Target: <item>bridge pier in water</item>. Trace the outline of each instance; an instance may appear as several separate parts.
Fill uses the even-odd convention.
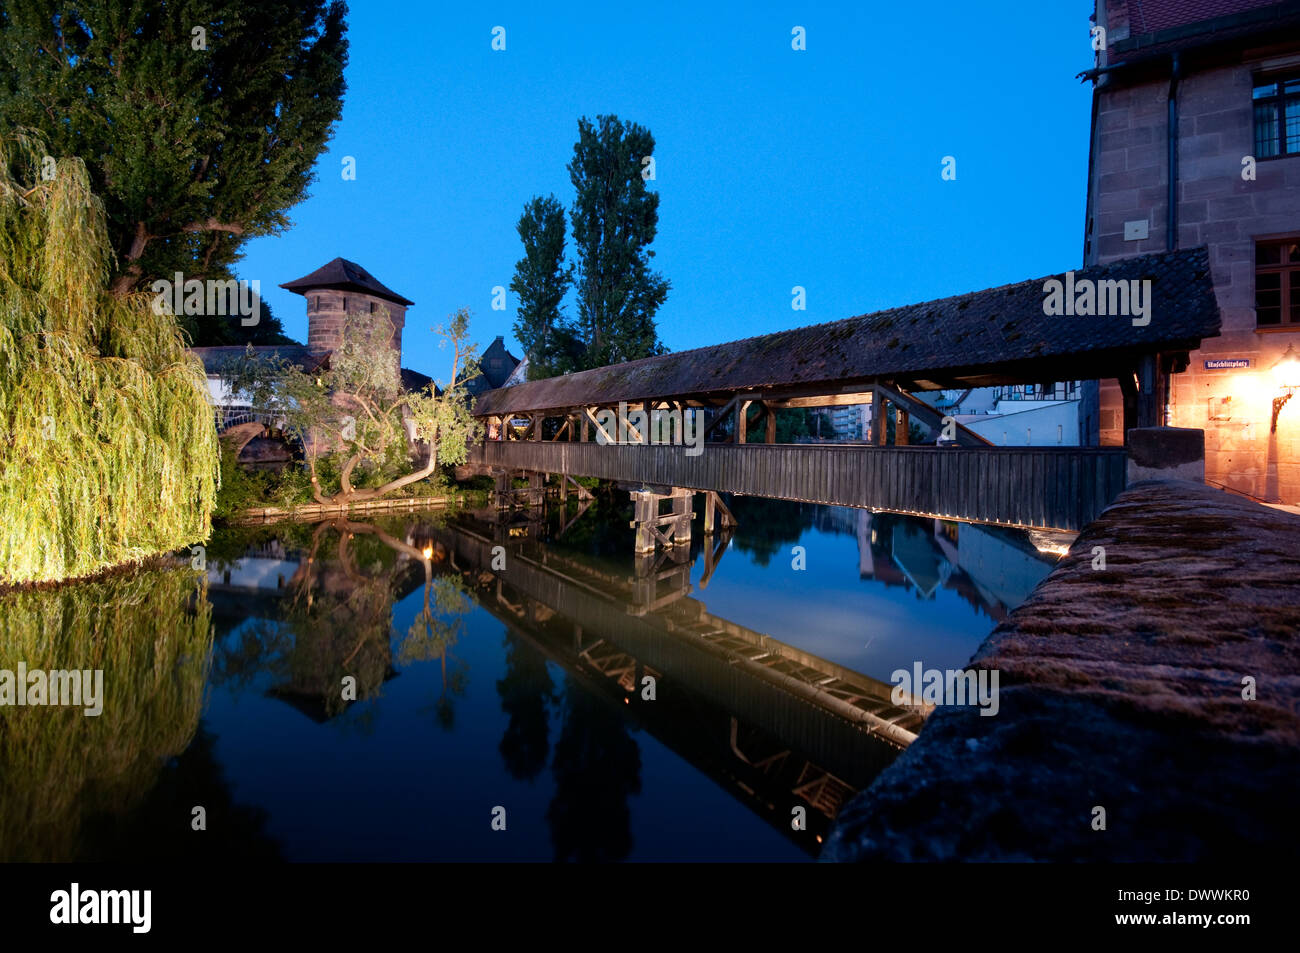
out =
[[[693,517],[693,491],[675,487],[638,487],[630,490],[634,508],[634,518],[630,525],[636,530],[634,550],[638,555],[653,553],[659,545],[669,548],[680,546],[689,547],[691,540],[691,524]],[[668,502],[668,512],[662,512],[662,505]]]

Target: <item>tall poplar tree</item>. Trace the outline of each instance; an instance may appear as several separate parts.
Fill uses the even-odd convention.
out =
[[[565,238],[565,218],[561,203],[552,195],[544,198],[536,196],[526,205],[516,227],[524,248],[524,256],[517,262],[510,286],[519,302],[514,331],[528,358],[528,378],[532,380],[549,377],[574,369],[581,360],[581,347],[562,310],[562,301],[572,281],[572,267],[564,264]]]
[[[645,187],[643,159],[653,156],[655,141],[649,130],[635,123],[624,124],[617,116],[598,116],[595,124],[585,118],[579,119],[579,137],[568,170],[577,195],[570,214],[577,255],[577,326],[585,346],[582,363],[587,368],[627,361],[661,353],[665,350],[658,340],[654,316],[667,297],[670,283],[649,265],[654,252],[649,249],[657,230],[659,196]]]
[[[288,224],[286,210],[304,199],[316,160],[341,113],[347,48],[344,3],[339,0],[171,0],[162,2],[4,0],[0,20],[0,129],[27,127],[39,130],[55,160],[74,155],[85,161],[92,190],[103,198],[114,261],[109,287],[119,297],[180,271],[188,278],[228,278],[242,243],[251,237],[281,232]]]

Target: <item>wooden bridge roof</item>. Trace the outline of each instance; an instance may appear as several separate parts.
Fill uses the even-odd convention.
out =
[[[1137,354],[1195,349],[1203,338],[1219,335],[1220,319],[1205,247],[1134,257],[1075,271],[1073,280],[1152,280],[1150,324],[1135,327],[1130,316],[1049,316],[1044,313],[1044,283],[1063,274],[806,327],[599,368],[488,391],[477,400],[474,412],[478,417],[651,399],[705,399],[742,392],[837,394],[874,382],[890,382],[916,390],[1107,378],[1131,371]]]

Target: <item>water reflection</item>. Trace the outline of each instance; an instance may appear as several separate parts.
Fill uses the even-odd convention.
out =
[[[497,748],[510,775],[518,780],[533,780],[543,771],[549,755],[550,709],[557,699],[555,685],[551,676],[544,653],[522,638],[507,631],[504,640],[506,675],[496,683],[502,711],[509,716],[507,727]]]
[[[13,672],[21,661],[30,670],[102,669],[104,677],[103,711],[97,717],[86,717],[81,708],[0,706],[0,859],[7,861],[93,860],[116,856],[151,857],[195,856],[274,857],[277,849],[263,831],[264,815],[235,804],[219,765],[214,761],[209,737],[197,729],[211,646],[210,608],[202,580],[189,570],[157,569],[52,589],[0,593],[0,667]],[[223,838],[203,838],[191,829],[191,806],[204,805],[209,822],[226,830]]]
[[[624,506],[605,497],[579,516],[579,509],[322,522],[222,531],[209,545],[206,576],[186,569],[150,569],[105,582],[0,597],[0,640],[5,657],[81,669],[103,660],[109,688],[104,717],[0,708],[0,829],[5,859],[128,856],[202,856],[217,843],[229,855],[299,859],[771,859],[814,856],[841,803],[872,780],[916,734],[925,713],[890,703],[889,666],[943,649],[961,664],[992,626],[1050,570],[1059,541],[1007,530],[746,498],[733,501],[739,529],[649,556],[633,557]],[[189,809],[203,803],[224,833],[206,841],[189,836]],[[805,546],[815,571],[794,575],[788,556],[791,545]],[[509,833],[490,831],[487,811],[498,804],[510,809]],[[790,825],[795,807],[808,814],[805,831]]]

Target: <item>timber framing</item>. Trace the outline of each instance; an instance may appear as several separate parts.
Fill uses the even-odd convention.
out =
[[[748,429],[735,426],[739,415],[745,414],[751,428],[763,419],[768,443],[775,437],[776,410],[876,403],[882,422],[886,405],[904,421],[914,417],[934,430],[936,413],[912,394],[923,391],[1069,380],[1116,379],[1134,384],[1130,426],[1156,426],[1169,373],[1186,366],[1187,353],[1220,332],[1220,316],[1211,281],[1206,249],[1201,248],[1128,258],[1074,272],[1073,286],[1085,281],[1151,281],[1149,320],[1144,324],[1129,315],[1046,315],[1044,284],[1059,275],[817,325],[492,390],[479,397],[473,414],[496,423],[502,438],[513,439],[511,420],[529,420],[523,439],[541,439],[544,418],[558,418],[554,440],[584,441],[592,428],[600,443],[617,442],[597,420],[598,411],[624,405],[629,412],[703,410],[708,439],[728,430],[725,442],[745,443]],[[960,430],[959,443],[983,442]],[[883,423],[870,442],[883,445]],[[763,416],[749,420],[756,403]]]

